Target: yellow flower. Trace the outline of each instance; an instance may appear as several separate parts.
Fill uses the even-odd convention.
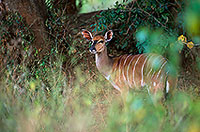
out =
[[[185,42],[186,43],[187,42],[187,38],[185,36],[181,35],[178,37],[178,41]]]
[[[194,47],[194,43],[192,41],[187,43],[187,47],[191,49],[192,48]]]

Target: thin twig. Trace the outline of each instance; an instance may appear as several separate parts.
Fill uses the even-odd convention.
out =
[[[161,23],[158,19],[151,14],[142,9],[137,2],[136,3],[141,11],[148,15],[149,16],[153,17],[154,20],[167,30],[167,27]]]
[[[132,3],[132,5],[130,9],[129,10],[129,17],[126,23],[127,25],[129,21],[131,16],[131,11],[133,8],[134,4],[136,0],[133,0]]]

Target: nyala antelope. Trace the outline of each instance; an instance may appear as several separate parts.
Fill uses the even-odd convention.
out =
[[[90,32],[86,30],[82,30],[82,33],[83,37],[92,42],[92,44],[89,50],[92,54],[95,54],[96,66],[100,73],[104,74],[103,75],[113,86],[115,88],[122,93],[122,94],[127,92],[130,88],[137,90],[145,89],[145,87],[146,87],[149,94],[155,94],[159,91],[160,91],[166,95],[171,92],[176,85],[176,77],[171,76],[168,71],[167,67],[168,63],[166,59],[160,55],[155,54],[151,53],[147,54],[129,55],[122,55],[118,57],[111,58],[108,54],[107,51],[106,42],[108,42],[112,39],[113,35],[113,33],[110,29],[109,31],[105,33],[105,36],[98,35],[93,37],[91,33]]]

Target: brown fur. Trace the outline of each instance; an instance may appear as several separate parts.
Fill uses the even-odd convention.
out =
[[[96,52],[97,50],[96,57],[96,64],[98,69],[111,83],[114,87],[123,93],[124,92],[128,91],[129,88],[132,88],[138,90],[144,89],[146,85],[150,93],[156,94],[159,90],[160,91],[171,92],[176,85],[176,77],[173,77],[169,74],[167,74],[168,70],[167,71],[167,66],[168,64],[166,59],[159,55],[155,54],[150,54],[128,55],[123,55],[111,59],[107,54],[107,49],[105,43],[105,38],[107,38],[111,39],[112,37],[112,32],[106,33],[106,35],[110,35],[109,36],[102,37],[104,36],[97,36],[93,37],[92,41],[98,41],[95,46]],[[170,89],[166,91],[166,83],[169,83]],[[103,43],[100,43],[101,40],[103,40]],[[84,35],[87,36],[89,35]]]

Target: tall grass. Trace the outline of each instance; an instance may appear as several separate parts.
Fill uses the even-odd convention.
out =
[[[112,106],[111,107],[108,113],[108,126],[105,130],[109,132],[113,131],[118,132],[127,131],[127,129],[131,132],[137,131],[138,132],[153,132],[157,131],[168,132],[178,132],[176,131],[186,132],[184,131],[196,132],[200,130],[200,123],[199,125],[200,117],[199,119],[200,111],[199,100],[194,101],[192,97],[191,97],[185,93],[181,93],[177,92],[174,97],[174,98],[169,101],[166,102],[166,105],[158,104],[154,105],[150,100],[152,100],[145,94],[136,95],[130,94],[127,101],[127,107],[125,111],[120,110],[116,104]]]
[[[58,60],[56,63],[50,62],[49,66],[45,68],[47,69],[45,74],[40,74],[37,76],[30,76],[31,74],[27,67],[20,66],[17,68],[11,68],[5,71],[5,74],[1,76],[0,89],[0,131],[9,132],[20,131],[25,132],[30,131],[34,132],[39,131],[68,131],[72,132],[81,131],[92,131],[101,125],[101,121],[98,121],[98,126],[96,123],[96,119],[103,116],[99,113],[95,113],[100,107],[98,106],[102,103],[108,104],[108,101],[101,98],[103,96],[102,92],[105,85],[101,87],[102,78],[100,78],[100,82],[91,83],[91,79],[81,71],[79,67],[75,68],[74,71],[77,78],[73,82],[66,76],[62,70],[62,61],[58,56]],[[40,71],[44,69],[31,69],[34,70]],[[16,69],[18,73],[14,72]],[[101,116],[97,117],[96,114]],[[104,91],[109,91],[109,89]]]
[[[1,80],[0,91],[0,131],[5,132],[12,132],[16,131],[25,132],[29,131],[32,132],[40,131],[75,132],[79,131],[83,132],[92,131],[105,131],[109,132],[138,131],[138,132],[145,131],[164,131],[168,132],[175,131],[186,131],[195,132],[200,131],[200,101],[198,97],[192,97],[192,95],[185,92],[177,91],[174,97],[167,101],[164,105],[160,103],[153,103],[150,96],[146,92],[136,93],[130,92],[124,106],[120,100],[120,94],[117,94],[108,82],[101,76],[96,79],[93,79],[78,67],[74,69],[76,77],[72,85],[69,85],[69,79],[62,71],[61,65],[62,61],[58,56],[56,63],[50,63],[49,67],[46,70],[46,83],[43,79],[29,76],[29,72],[26,67],[21,67],[18,75],[15,79],[12,74],[14,69],[6,70],[4,75]]]

